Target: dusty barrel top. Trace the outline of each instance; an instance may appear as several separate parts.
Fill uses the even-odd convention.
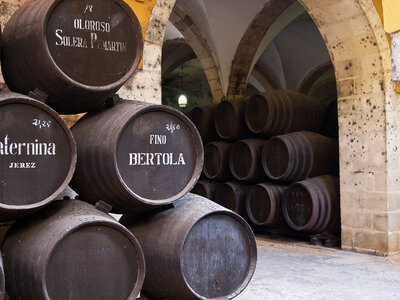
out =
[[[68,184],[72,177],[76,163],[76,149],[74,140],[70,131],[60,116],[51,108],[40,102],[22,95],[11,93],[0,93],[0,201],[0,220],[7,220],[20,217],[41,207],[54,199]]]
[[[112,107],[88,114],[73,127],[72,131],[77,142],[78,154],[78,163],[73,182],[73,187],[83,199],[93,203],[102,200],[113,206],[116,210],[133,213],[154,208],[160,205],[168,204],[190,191],[199,178],[203,165],[203,148],[200,136],[195,127],[186,116],[174,109],[166,106],[149,104],[135,101],[123,101]]]
[[[133,74],[139,64],[143,50],[143,42],[140,24],[132,9],[122,0],[93,0],[89,1],[75,0],[38,0],[29,2],[16,12],[5,27],[3,39],[4,48],[3,55],[3,71],[6,82],[11,89],[25,94],[37,88],[41,90],[49,96],[48,103],[62,113],[74,113],[86,111],[95,108],[118,90],[121,85]]]

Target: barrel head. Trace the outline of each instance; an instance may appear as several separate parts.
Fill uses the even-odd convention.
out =
[[[234,135],[234,131],[237,126],[236,125],[237,119],[236,121],[236,116],[234,108],[231,103],[227,101],[223,101],[217,106],[214,119],[216,131],[220,138],[225,139],[230,139]]]
[[[93,0],[89,2],[80,0],[55,1],[56,5],[53,10],[49,12],[46,34],[46,40],[51,57],[62,72],[79,84],[96,87],[114,84],[129,76],[137,67],[141,59],[143,44],[140,24],[129,6],[121,1],[115,1]]]
[[[275,216],[276,212],[272,210],[271,204],[271,200],[269,195],[265,188],[259,185],[256,185],[252,187],[247,196],[246,203],[247,212],[251,221],[257,225],[266,225],[272,221]]]
[[[253,158],[252,153],[250,147],[247,143],[243,141],[239,141],[232,146],[229,159],[229,165],[232,175],[238,180],[245,180],[249,176],[251,171],[253,167]]]
[[[265,98],[260,95],[256,95],[250,98],[246,104],[245,109],[245,117],[246,123],[250,131],[257,134],[262,133],[266,125],[268,119],[268,115],[269,111],[268,103]]]
[[[117,147],[117,163],[121,178],[124,183],[136,197],[154,204],[165,202],[169,199],[172,201],[182,196],[192,188],[200,175],[203,163],[203,156],[201,139],[191,123],[187,123],[182,117],[167,109],[152,109],[139,114],[130,120],[120,134]]]
[[[283,201],[283,213],[286,220],[289,226],[296,230],[301,230],[306,227],[309,223],[312,217],[313,213],[313,202],[309,191],[300,184],[295,184],[288,189]]]
[[[14,209],[32,208],[51,200],[66,187],[72,176],[76,161],[76,153],[75,144],[67,126],[57,114],[45,105],[35,100],[17,99],[0,101],[0,157],[0,205]]]
[[[181,255],[181,267],[183,275],[188,286],[197,294],[207,299],[225,297],[240,293],[248,283],[253,271],[251,266],[255,251],[253,241],[249,236],[247,230],[241,222],[229,215],[215,213],[207,216],[199,220],[191,229],[186,238]]]
[[[123,300],[128,299],[136,285],[138,278],[139,260],[140,254],[129,239],[120,231],[109,226],[99,225],[90,225],[79,228],[66,236],[56,247],[53,251],[48,262],[46,272],[46,286],[49,299],[95,299],[104,300],[108,299]]]
[[[292,161],[288,151],[287,146],[284,141],[277,137],[271,138],[273,139],[268,140],[263,149],[262,154],[262,162],[264,170],[268,177],[272,179],[281,179],[285,174]]]

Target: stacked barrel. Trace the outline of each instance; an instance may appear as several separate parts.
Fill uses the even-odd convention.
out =
[[[141,27],[131,8],[123,0],[93,0],[89,3],[79,0],[38,0],[29,2],[14,14],[4,29],[2,53],[2,72],[10,92],[0,94],[0,165],[1,171],[0,222],[13,222],[2,243],[2,260],[0,266],[0,291],[2,300],[5,287],[11,299],[136,299],[141,290],[150,297],[174,299],[194,299],[233,298],[247,286],[254,272],[257,258],[255,239],[250,227],[240,216],[200,196],[189,193],[199,178],[203,167],[203,145],[197,129],[185,115],[170,107],[120,99],[115,93],[135,71],[141,59],[143,48]],[[70,130],[58,113],[69,114],[86,113]],[[58,196],[69,185],[78,193],[76,199]],[[109,212],[125,214],[120,224],[110,216]]]
[[[240,214],[251,223],[255,230],[277,230],[283,233],[310,235],[320,233],[338,233],[340,223],[339,218],[338,148],[337,133],[333,128],[331,136],[320,134],[328,132],[324,116],[329,111],[334,110],[332,105],[325,109],[317,99],[289,90],[275,90],[264,93],[260,93],[248,98],[235,99],[230,101],[225,100],[216,105],[194,108],[188,115],[199,129],[205,144],[205,158],[203,172],[203,179],[198,182],[193,191],[210,199]],[[330,112],[329,122],[334,123]]]

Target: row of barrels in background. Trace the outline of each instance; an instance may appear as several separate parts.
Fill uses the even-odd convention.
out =
[[[307,131],[318,132],[324,135],[336,138],[338,137],[337,106],[337,101],[330,100],[325,102],[291,90],[272,90],[267,92],[257,94],[248,98],[247,97],[231,100],[224,100],[217,104],[204,105],[195,107],[185,112],[196,126],[202,138],[204,144],[216,140],[235,141],[251,137],[270,137],[286,133],[297,131]]]
[[[281,228],[284,232],[311,234],[327,232],[338,234],[340,226],[338,165],[337,116],[336,102],[331,102],[326,107],[318,100],[296,92],[285,90],[275,90],[232,101],[223,101],[219,104],[196,107],[187,113],[189,117],[198,128],[204,143],[204,156],[203,179],[197,183],[193,191],[241,214],[252,226],[255,230]]]
[[[227,181],[235,179],[240,181],[253,182],[260,182],[268,179],[279,182],[294,182],[309,177],[327,174],[338,175],[338,145],[337,140],[316,133],[305,131],[300,131],[281,135],[266,139],[245,139],[232,143],[224,141],[216,141],[208,143],[204,147],[204,160],[203,175],[209,179],[220,181]]]
[[[93,0],[88,4],[79,0],[38,0],[28,2],[12,16],[4,30],[1,51],[2,70],[8,89],[22,94],[0,93],[0,168],[1,172],[0,221],[19,220],[8,227],[2,246],[5,273],[0,272],[1,299],[4,293],[4,277],[7,290],[12,299],[135,299],[143,286],[143,293],[155,298],[188,299],[233,298],[246,287],[254,272],[257,258],[255,239],[250,227],[240,216],[202,197],[188,193],[199,179],[203,163],[203,146],[197,130],[187,117],[178,111],[164,106],[121,100],[114,94],[135,71],[141,59],[143,44],[140,24],[130,7],[122,0]],[[58,113],[77,113],[90,111],[70,131]],[[70,199],[56,200],[69,183],[84,202]],[[120,224],[106,213],[110,211],[125,214]],[[223,230],[215,230],[217,223]]]
[[[248,221],[255,231],[261,232],[270,230],[281,229],[282,233],[297,234],[295,233],[310,234],[325,233],[338,234],[340,229],[339,198],[339,181],[337,177],[329,175],[317,176],[319,177],[310,178],[287,185],[265,182],[252,185],[236,181],[224,182],[225,183],[206,180],[201,180],[197,183],[192,192],[210,199],[219,204],[236,212]]]

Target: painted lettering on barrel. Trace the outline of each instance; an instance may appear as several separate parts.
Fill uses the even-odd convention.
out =
[[[90,19],[74,18],[73,21],[73,28],[78,31],[83,31],[83,35],[79,36],[68,34],[61,28],[55,29],[56,42],[56,46],[79,48],[88,48],[103,51],[118,52],[122,53],[127,52],[127,42],[110,40],[99,38],[98,33],[111,33],[112,27],[110,22]],[[92,5],[87,5],[85,9],[84,13],[92,13],[95,7]]]
[[[56,155],[56,147],[55,143],[49,143],[41,142],[37,139],[35,139],[31,142],[10,142],[10,139],[6,133],[3,141],[0,144],[0,156],[6,156],[10,155],[14,156],[19,155],[19,156],[23,155],[28,156],[52,156]]]
[[[140,153],[137,152],[133,153],[129,153],[129,166],[171,166],[186,165],[183,153],[169,153],[155,152],[157,153],[146,152]],[[149,136],[149,145],[167,145],[167,135],[151,134]]]

